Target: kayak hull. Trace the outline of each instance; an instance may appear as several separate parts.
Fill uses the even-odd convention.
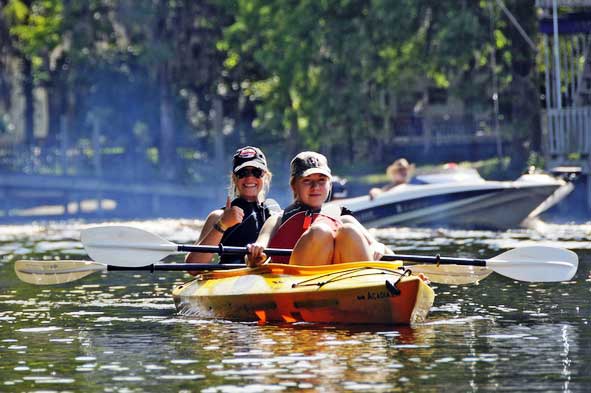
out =
[[[304,322],[338,324],[385,324],[404,325],[424,321],[434,300],[434,292],[421,278],[409,275],[402,267],[402,263],[356,262],[346,264],[323,266],[302,266],[271,264],[254,269],[240,269],[233,271],[218,271],[204,274],[189,282],[175,287],[173,297],[179,314],[201,317],[245,321],[280,322]]]

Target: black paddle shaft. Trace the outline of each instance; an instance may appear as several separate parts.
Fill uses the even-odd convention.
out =
[[[246,247],[225,246],[221,244],[217,246],[197,245],[178,245],[176,249],[180,252],[198,252],[223,254],[242,255],[248,254],[248,251]],[[281,249],[269,248],[265,249],[265,253],[269,256],[278,255],[284,256],[291,255],[292,249]]]
[[[470,266],[486,266],[487,261],[482,259],[472,259],[435,256],[406,255],[400,254],[384,255],[380,260],[387,261],[392,261],[401,260],[410,262],[414,262],[438,264],[450,264]],[[248,251],[246,247],[224,246],[220,243],[218,246],[196,245],[178,245],[177,250],[181,252],[202,252],[222,254],[245,255]],[[264,252],[269,256],[279,255],[284,256],[291,255],[292,249],[285,249],[267,248]]]
[[[211,264],[189,263],[182,264],[154,264],[136,267],[124,266],[107,265],[107,271],[148,271],[152,272],[157,271],[185,271],[218,270],[244,268],[247,266],[243,264]]]
[[[479,259],[454,258],[452,257],[440,257],[439,255],[433,256],[405,255],[401,254],[396,254],[392,255],[384,255],[380,260],[390,261],[401,260],[409,262],[431,263],[434,264],[449,264],[469,266],[480,266],[485,267],[487,264],[487,260]]]

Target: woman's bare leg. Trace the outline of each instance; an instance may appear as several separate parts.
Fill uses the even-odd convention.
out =
[[[346,222],[338,231],[335,238],[334,254],[333,263],[342,263],[358,261],[368,261],[372,259],[371,250],[368,242],[366,238],[355,225]]]
[[[295,245],[288,264],[307,265],[322,265],[331,264],[333,259],[334,247],[335,241],[332,229],[328,226],[321,223],[313,225],[303,234]]]

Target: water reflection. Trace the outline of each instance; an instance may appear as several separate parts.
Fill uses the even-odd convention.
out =
[[[591,226],[554,226],[547,232],[532,230],[497,232],[399,228],[378,230],[374,233],[400,251],[470,257],[490,257],[524,242],[549,243],[576,248],[582,261],[580,271],[571,283],[526,284],[493,274],[478,285],[436,286],[437,299],[427,322],[411,327],[292,325],[264,325],[177,317],[169,294],[173,284],[184,279],[180,273],[141,274],[125,272],[96,274],[66,285],[51,287],[36,287],[19,282],[12,271],[11,261],[20,258],[77,258],[85,253],[77,239],[80,229],[90,224],[73,223],[0,227],[0,391],[105,391],[122,392],[181,391],[226,392],[297,391],[477,391],[498,389],[554,391],[585,391],[591,356],[589,328],[591,248],[588,239]],[[193,242],[199,225],[187,220],[142,221],[142,227],[179,243]]]

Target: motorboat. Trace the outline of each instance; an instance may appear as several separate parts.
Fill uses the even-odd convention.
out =
[[[532,170],[513,181],[491,181],[483,179],[476,169],[453,166],[440,171],[415,176],[409,183],[399,185],[371,199],[369,195],[331,201],[329,203],[347,207],[363,225],[370,227],[407,226],[437,226],[479,229],[506,229],[524,226],[530,221],[566,197],[574,188],[574,184],[564,178]]]

